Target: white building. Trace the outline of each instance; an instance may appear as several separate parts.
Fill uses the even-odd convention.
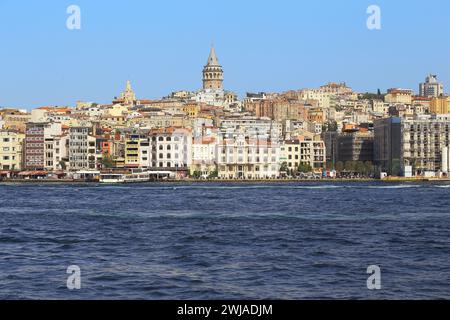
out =
[[[208,136],[195,138],[192,145],[192,156],[191,175],[198,171],[202,176],[206,177],[216,170],[218,159],[218,146],[217,135],[210,135]]]
[[[93,133],[93,129],[90,127],[71,127],[69,130],[69,146],[68,150],[69,160],[69,168],[71,171],[88,170],[96,170],[98,157],[96,150],[96,139]]]
[[[158,129],[152,130],[149,134],[148,140],[141,142],[140,152],[141,166],[145,167],[172,170],[186,170],[192,165],[192,132],[190,129],[169,127],[171,128]]]
[[[273,140],[246,135],[241,133],[236,134],[228,137],[223,136],[219,138],[218,147],[218,174],[221,179],[271,179],[278,178],[280,166],[279,161],[279,147],[278,140]]]

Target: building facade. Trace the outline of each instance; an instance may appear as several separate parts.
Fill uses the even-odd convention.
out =
[[[374,137],[373,133],[369,132],[348,132],[340,134],[337,138],[336,144],[337,152],[337,161],[342,162],[352,161],[371,162],[373,161],[373,155]]]
[[[69,168],[71,171],[96,170],[97,168],[96,138],[95,138],[92,127],[71,127],[69,130],[69,146],[68,150],[69,160]]]
[[[426,78],[425,82],[420,84],[419,88],[420,96],[429,98],[434,97],[438,97],[444,94],[444,88],[443,84],[438,82],[437,77],[436,75],[430,75]]]
[[[23,142],[25,135],[15,131],[5,130],[0,130],[0,170],[6,170],[17,171],[22,169],[22,148]]]
[[[283,142],[280,149],[280,163],[285,163],[287,167],[290,171],[297,171],[300,165],[307,165],[311,167],[313,171],[318,172],[324,170],[326,163],[326,150],[324,141],[315,139],[297,139],[295,140],[288,140]]]
[[[450,117],[428,116],[424,116],[416,119],[388,118],[375,121],[375,163],[379,168],[379,170],[395,176],[404,175],[409,172],[413,175],[422,175],[428,172],[441,173],[445,167],[442,163],[443,151],[450,146]]]

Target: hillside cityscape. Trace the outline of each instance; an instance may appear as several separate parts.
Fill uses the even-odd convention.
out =
[[[0,180],[34,180],[47,181],[85,180],[115,182],[161,179],[268,180],[281,179],[388,178],[393,177],[439,179],[447,179],[450,166],[450,99],[436,75],[430,74],[418,86],[418,92],[412,89],[392,88],[385,92],[357,93],[344,83],[329,82],[319,88],[295,90],[279,93],[260,92],[248,93],[241,100],[235,92],[224,90],[224,71],[213,46],[203,70],[203,88],[197,92],[179,91],[157,100],[151,100],[136,96],[131,81],[127,81],[124,91],[109,104],[78,101],[75,106],[44,106],[29,111],[11,106],[0,108]]]

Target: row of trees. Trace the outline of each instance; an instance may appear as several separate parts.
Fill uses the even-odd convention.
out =
[[[333,163],[327,163],[327,169],[330,170],[335,170],[338,172],[349,172],[363,174],[367,175],[371,175],[375,173],[375,167],[372,162],[368,161],[367,162],[359,161],[345,161],[347,162],[338,161],[333,168]]]
[[[280,172],[284,172],[288,174],[289,175],[294,176],[300,173],[311,173],[314,171],[312,167],[308,164],[304,163],[300,163],[300,164],[296,170],[293,170],[289,169],[288,165],[285,161],[281,166],[280,168]]]
[[[338,173],[347,172],[362,174],[367,175],[371,175],[375,173],[375,167],[372,162],[368,161],[367,162],[359,161],[348,161],[344,162],[340,161],[333,165],[332,161],[327,163],[326,168],[328,170],[336,170]],[[280,171],[290,173],[312,173],[314,170],[309,164],[301,163],[296,170],[289,170],[287,163],[286,162],[281,165]]]

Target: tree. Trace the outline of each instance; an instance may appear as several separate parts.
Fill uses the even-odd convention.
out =
[[[364,163],[365,167],[365,174],[370,175],[374,174],[374,166],[372,162],[371,161],[367,161]]]
[[[102,159],[102,164],[104,168],[113,168],[115,166],[115,162],[111,155],[107,154],[105,154]]]
[[[355,161],[346,161],[345,164],[345,170],[351,172],[355,172],[356,166],[356,165]]]
[[[66,162],[62,160],[58,162],[60,163],[59,164],[62,170],[65,171],[67,168]]]
[[[194,177],[192,178],[199,179],[200,179],[202,174],[201,171],[195,170],[197,171],[194,171],[192,175]]]
[[[283,162],[281,165],[280,170],[280,172],[285,172],[287,173],[289,169],[288,170],[288,166],[287,162]]]
[[[355,171],[358,173],[362,173],[360,174],[364,173],[366,168],[364,162],[360,161],[357,161],[355,164]]]
[[[337,162],[335,167],[336,171],[341,172],[344,170],[344,163],[342,161],[338,161],[340,162]]]
[[[308,164],[304,163],[300,163],[299,167],[298,168],[298,172],[303,173],[309,173],[313,171],[313,168]]]
[[[210,173],[208,177],[210,179],[214,179],[218,177],[219,175],[218,170],[216,169]]]

